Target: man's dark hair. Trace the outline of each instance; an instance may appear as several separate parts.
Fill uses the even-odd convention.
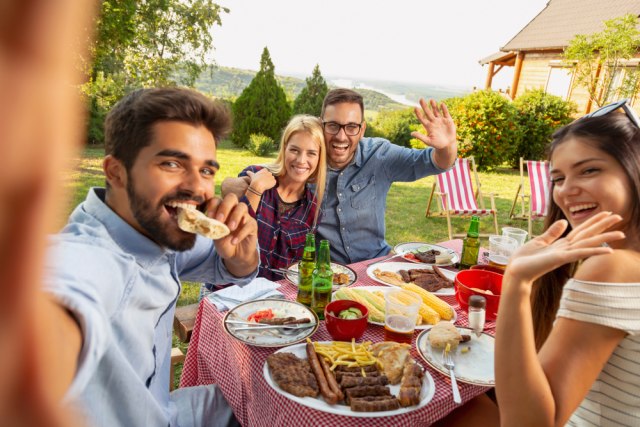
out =
[[[219,101],[215,101],[196,91],[187,88],[169,87],[136,90],[122,98],[107,115],[105,122],[105,155],[111,155],[124,163],[126,171],[130,171],[141,149],[151,144],[153,125],[158,122],[175,121],[187,123],[197,126],[201,125],[205,127],[213,134],[216,144],[228,134],[231,128],[231,116],[227,107]]]
[[[321,113],[321,117],[324,117],[325,110],[327,106],[343,103],[355,103],[359,105],[361,110],[362,117],[364,120],[364,106],[363,97],[359,93],[355,91],[350,89],[338,88],[339,89],[334,89],[328,92],[324,99]]]

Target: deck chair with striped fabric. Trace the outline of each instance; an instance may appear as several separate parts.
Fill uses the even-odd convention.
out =
[[[449,240],[453,238],[451,222],[451,216],[467,217],[473,215],[492,215],[496,234],[498,234],[497,213],[493,192],[489,194],[491,209],[485,209],[484,201],[473,155],[469,158],[458,158],[454,167],[448,171],[437,175],[428,203],[425,216],[445,216],[447,221]],[[434,195],[439,199],[438,209],[435,213],[431,209]],[[474,174],[476,185],[475,193],[473,187],[473,182],[471,178],[470,167]]]
[[[532,223],[534,219],[546,217],[549,197],[549,163],[546,161],[526,161],[520,158],[520,172],[521,182],[518,188],[509,216],[512,219],[520,219],[528,221],[528,228],[529,236],[532,236]],[[524,168],[525,162],[529,181],[529,194],[525,189]],[[516,205],[520,202],[520,213],[516,213]]]

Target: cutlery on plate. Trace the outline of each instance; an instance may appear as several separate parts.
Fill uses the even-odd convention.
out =
[[[447,351],[449,346],[447,343],[447,348],[444,349],[442,357],[444,366],[449,370],[450,375],[453,394],[453,399],[456,404],[461,404],[461,398],[455,375],[454,371],[455,365],[451,351]]]
[[[373,262],[367,265],[369,266],[385,262],[392,259],[397,257],[401,257],[410,252],[411,251],[402,251],[393,255],[378,261]]]
[[[279,268],[270,268],[269,270],[273,272],[277,273],[283,276],[290,275],[298,275],[298,271],[291,270]]]
[[[270,325],[244,326],[236,327],[232,330],[236,331],[253,330],[260,330],[281,329],[290,330],[298,330],[307,329],[311,327],[315,326],[315,323],[304,323],[306,324],[286,325]]]
[[[275,325],[264,323],[248,322],[250,321],[233,320],[227,319],[224,323],[231,324],[243,325],[255,327],[261,328],[260,327],[274,326],[281,327],[311,326],[315,326],[317,324],[309,322],[304,323],[300,322],[296,323],[292,323],[279,325]]]

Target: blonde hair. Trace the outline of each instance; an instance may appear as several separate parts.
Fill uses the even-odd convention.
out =
[[[274,163],[269,164],[265,166],[273,174],[277,177],[285,175],[285,152],[289,141],[294,134],[299,133],[307,133],[318,146],[319,159],[316,169],[311,175],[307,181],[309,183],[314,183],[316,187],[315,193],[316,205],[316,219],[320,209],[325,189],[327,164],[326,159],[326,150],[323,130],[321,120],[311,115],[302,114],[292,117],[283,132],[278,155]]]

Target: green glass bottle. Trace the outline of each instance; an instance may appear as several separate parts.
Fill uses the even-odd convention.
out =
[[[472,216],[468,232],[466,238],[464,239],[462,253],[460,263],[460,269],[468,269],[472,266],[477,264],[480,246],[479,235],[479,216]]]
[[[298,291],[296,301],[310,307],[312,302],[312,288],[313,274],[316,264],[316,258],[315,235],[309,232],[306,236],[305,244],[302,258],[298,266]]]
[[[321,240],[316,267],[313,272],[312,289],[312,302],[311,307],[322,321],[324,318],[324,310],[326,306],[330,301],[331,297],[333,281],[333,273],[331,268],[329,242],[328,240]]]

